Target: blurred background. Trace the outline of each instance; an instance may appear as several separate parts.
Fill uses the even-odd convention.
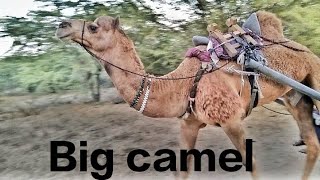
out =
[[[58,173],[50,172],[50,140],[69,140],[78,145],[80,140],[88,140],[88,153],[97,148],[114,149],[114,177],[121,179],[143,176],[144,178],[154,176],[163,179],[173,176],[171,172],[156,173],[152,168],[144,173],[133,173],[126,165],[126,154],[136,148],[147,149],[150,153],[163,148],[178,149],[179,121],[175,119],[153,119],[142,116],[124,104],[116,104],[123,102],[106,73],[79,45],[60,42],[54,36],[57,25],[64,19],[73,18],[92,20],[101,15],[119,16],[122,27],[135,44],[137,50],[145,66],[147,72],[159,75],[165,74],[176,68],[182,60],[186,50],[193,45],[191,39],[194,35],[207,35],[206,24],[215,22],[221,26],[222,30],[226,30],[224,23],[228,17],[237,16],[243,22],[253,11],[264,10],[275,13],[283,20],[284,32],[287,37],[307,46],[318,55],[320,55],[320,1],[310,0],[165,0],[52,0],[1,0],[0,13],[0,179],[92,179],[90,172],[79,172],[78,168],[72,172]],[[245,126],[248,137],[255,140],[254,149],[257,155],[258,169],[264,179],[299,179],[302,173],[305,157],[290,145],[299,138],[298,129],[291,116],[280,115],[257,107],[246,121]],[[223,150],[233,147],[221,129],[214,127],[208,127],[201,131],[197,148],[202,149],[209,148],[218,154]],[[223,179],[249,179],[249,174],[243,170],[233,173],[226,173],[218,167],[217,172],[198,172],[191,176],[197,179],[203,177],[209,179],[214,176]],[[319,180],[320,164],[314,169],[313,178]],[[271,103],[269,107],[285,113],[285,108]],[[79,151],[74,154],[78,160]],[[203,160],[204,170],[207,162]],[[145,162],[141,158],[140,163]]]
[[[113,85],[105,75],[99,77],[99,74],[105,72],[100,70],[89,55],[81,48],[61,42],[54,37],[57,24],[66,18],[80,18],[90,20],[102,15],[119,16],[123,27],[128,35],[135,43],[138,52],[148,72],[158,75],[165,74],[174,69],[180,63],[187,48],[192,46],[191,39],[193,35],[207,35],[206,30],[207,23],[217,22],[223,29],[225,20],[231,16],[238,16],[243,21],[253,12],[259,10],[266,10],[276,13],[284,22],[286,36],[311,48],[316,54],[320,55],[320,23],[319,19],[320,1],[306,0],[272,0],[268,1],[260,0],[217,0],[213,1],[199,0],[183,0],[179,1],[167,0],[160,1],[142,0],[119,0],[115,1],[109,0],[81,0],[77,1],[55,0],[28,0],[15,3],[7,0],[2,7],[0,23],[0,51],[1,55],[0,64],[0,92],[7,95],[30,93],[57,93],[67,91],[91,91],[97,83],[101,83],[105,88]]]

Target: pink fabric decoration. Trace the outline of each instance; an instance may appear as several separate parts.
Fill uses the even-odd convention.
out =
[[[193,57],[197,57],[200,61],[205,62],[210,62],[211,58],[210,57],[210,53],[206,51],[202,51],[194,47],[194,48],[187,49],[189,50],[187,51],[185,56],[190,58]]]

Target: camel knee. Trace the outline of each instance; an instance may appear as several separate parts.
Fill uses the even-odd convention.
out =
[[[313,158],[318,158],[318,157],[320,153],[320,145],[318,144],[316,145],[308,145],[308,149],[307,147],[308,151],[308,153],[309,153],[313,156],[315,157]]]
[[[307,149],[308,159],[315,160],[319,157],[320,153],[320,146],[318,140],[319,139],[313,138],[314,140],[307,142],[306,141],[307,147]]]

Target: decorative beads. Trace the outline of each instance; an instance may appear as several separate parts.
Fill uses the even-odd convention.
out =
[[[149,96],[150,92],[151,80],[149,77],[147,84],[146,90],[142,104],[139,110],[140,113],[144,113],[143,112],[146,106]]]
[[[131,104],[130,103],[130,107],[135,107],[137,103],[138,103],[140,98],[143,91],[143,89],[145,82],[146,77],[145,78],[144,76],[142,80],[139,88],[136,95],[133,100]]]

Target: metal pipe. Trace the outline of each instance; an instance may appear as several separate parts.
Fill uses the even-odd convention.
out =
[[[252,68],[272,78],[278,82],[282,84],[288,85],[297,91],[308,96],[312,98],[320,101],[320,94],[319,92],[292,79],[283,74],[280,73],[260,63],[254,60],[250,59],[245,62],[245,65],[250,68]]]

